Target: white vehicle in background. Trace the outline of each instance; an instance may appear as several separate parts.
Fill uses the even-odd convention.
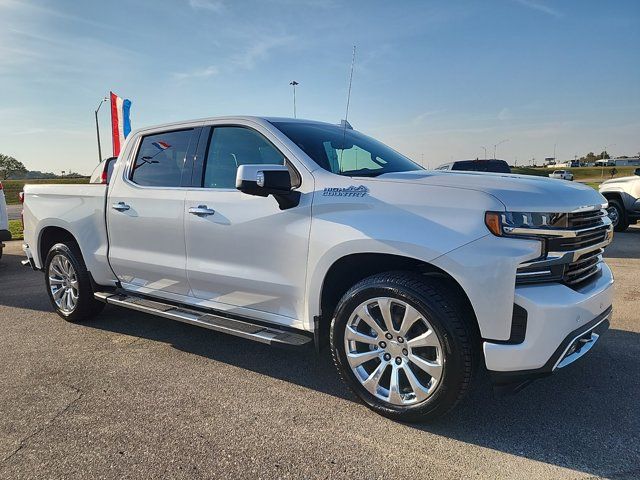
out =
[[[472,172],[428,171],[383,144],[348,127],[304,120],[250,117],[226,117],[177,123],[138,130],[129,136],[109,178],[108,165],[102,164],[95,173],[96,183],[84,185],[26,185],[24,206],[26,263],[45,273],[46,291],[56,312],[67,321],[84,321],[99,313],[106,302],[275,346],[329,345],[339,374],[366,405],[385,416],[404,421],[421,421],[445,414],[463,398],[479,368],[487,368],[496,384],[512,390],[569,365],[590,350],[610,322],[614,278],[601,256],[614,231],[604,208],[607,201],[594,189],[531,176]]]
[[[608,200],[609,204],[607,210],[616,231],[625,231],[630,224],[636,224],[640,219],[640,168],[636,168],[633,176],[610,179],[602,183],[599,188],[599,192]]]
[[[8,225],[8,216],[5,197],[2,182],[0,182],[0,258],[2,257],[4,246],[5,246],[3,242],[11,240],[12,237]]]
[[[574,175],[570,172],[566,170],[556,170],[549,174],[550,179],[551,178],[556,179],[560,179],[564,180],[573,181],[574,177]]]

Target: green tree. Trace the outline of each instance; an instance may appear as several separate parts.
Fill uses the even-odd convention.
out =
[[[0,180],[5,180],[12,176],[16,174],[26,174],[28,170],[26,168],[22,163],[13,157],[4,154],[0,154]]]

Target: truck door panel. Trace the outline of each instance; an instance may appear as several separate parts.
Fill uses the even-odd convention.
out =
[[[303,195],[299,206],[288,210],[280,210],[274,197],[258,197],[242,193],[235,188],[235,175],[238,166],[244,164],[284,164],[285,158],[276,147],[261,134],[249,128],[237,126],[215,126],[206,138],[202,134],[201,143],[206,142],[202,172],[202,188],[190,189],[186,196],[185,211],[187,270],[192,295],[199,299],[250,310],[296,319],[304,318],[304,292],[311,212],[311,195]],[[205,207],[214,213],[205,215],[189,213],[190,209]]]
[[[189,185],[191,180],[191,156],[197,142],[200,128],[190,128],[154,133],[142,137],[132,159],[112,185],[107,204],[107,220],[109,240],[109,263],[125,289],[151,293],[161,291],[186,295],[189,290],[185,268],[184,219],[184,205],[187,189],[184,185]]]

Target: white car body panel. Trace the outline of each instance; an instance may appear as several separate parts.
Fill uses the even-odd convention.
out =
[[[391,254],[425,262],[453,277],[466,294],[475,313],[484,343],[485,362],[495,371],[513,371],[536,368],[550,349],[552,353],[569,333],[590,315],[598,315],[611,305],[612,281],[608,267],[588,291],[576,291],[557,283],[516,288],[515,276],[518,265],[541,256],[540,241],[492,236],[483,222],[485,211],[546,212],[571,212],[605,205],[605,199],[588,186],[538,177],[474,172],[423,171],[391,173],[372,178],[345,177],[325,171],[266,119],[250,117],[227,117],[166,125],[135,131],[129,137],[115,167],[106,200],[104,185],[75,186],[41,185],[25,187],[25,249],[39,269],[44,264],[38,249],[40,232],[49,225],[64,228],[76,238],[91,274],[99,285],[114,285],[119,279],[125,289],[179,302],[223,311],[310,331],[314,331],[314,318],[321,315],[321,296],[325,277],[335,263],[346,256],[363,253]],[[300,205],[289,210],[279,210],[273,197],[255,197],[230,189],[172,188],[140,188],[126,180],[128,162],[132,162],[139,136],[174,128],[222,124],[245,125],[263,134],[284,154],[302,176]],[[494,343],[509,339],[514,301],[529,310],[532,336],[519,346]],[[204,204],[217,213],[207,218],[188,214],[188,208]],[[110,208],[120,201],[130,204],[131,210],[121,213]],[[357,196],[339,193],[350,187],[357,189]]]
[[[464,202],[459,202],[461,190],[437,185],[425,185],[408,181],[400,186],[402,194],[398,195],[398,183],[381,180],[391,174],[371,179],[343,177],[319,170],[316,174],[316,192],[314,200],[309,259],[309,279],[308,292],[320,292],[326,273],[334,262],[348,255],[360,253],[383,253],[404,256],[428,262],[477,239],[490,235],[485,226],[483,214],[479,215],[477,211],[504,210],[504,205],[493,196],[476,190],[464,190]],[[368,194],[361,197],[347,197],[324,195],[324,188],[345,188],[360,185],[368,187]],[[320,314],[320,294],[309,295],[309,310],[307,321],[310,325],[313,317]],[[429,198],[429,207],[425,208],[425,198]]]
[[[555,351],[558,345],[558,338],[564,338],[567,334],[584,325],[601,314],[613,303],[613,276],[608,266],[604,263],[602,276],[586,288],[577,291],[560,284],[523,286],[516,289],[515,302],[529,312],[529,320],[527,326],[527,334],[523,343],[515,345],[508,345],[484,342],[484,350],[488,370],[504,371],[531,370],[541,368]]]
[[[103,285],[114,285],[116,280],[108,265],[107,256],[108,244],[105,225],[104,210],[106,186],[97,184],[61,185],[25,185],[24,222],[24,240],[27,245],[39,245],[40,236],[45,228],[50,227],[62,228],[72,234],[77,240],[85,262],[95,281]],[[42,268],[45,260],[37,248],[32,248],[31,253],[37,267]]]
[[[0,189],[0,230],[8,230],[8,216],[4,191]]]
[[[304,308],[306,269],[305,259],[308,254],[312,191],[312,187],[302,197],[300,206],[294,210],[281,211],[274,200],[264,202],[265,198],[246,195],[236,190],[220,189],[190,189],[187,194],[187,208],[205,204],[216,211],[214,215],[203,217],[187,214],[185,221],[188,278],[192,296],[198,299],[237,307],[254,317],[260,317],[260,311],[289,318],[280,322],[291,325],[297,320],[304,318]]]
[[[631,176],[618,178],[607,180],[600,185],[599,190],[600,194],[614,193],[618,193],[622,199],[624,206],[626,210],[640,212],[640,176]]]

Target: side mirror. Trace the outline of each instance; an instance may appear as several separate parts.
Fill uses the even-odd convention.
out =
[[[293,207],[298,205],[300,197],[300,192],[292,190],[292,184],[289,170],[285,165],[258,164],[254,165],[239,165],[236,176],[236,188],[246,194],[265,197],[273,195],[282,210]]]
[[[634,173],[636,176],[640,176],[640,168],[636,168],[634,172]]]

